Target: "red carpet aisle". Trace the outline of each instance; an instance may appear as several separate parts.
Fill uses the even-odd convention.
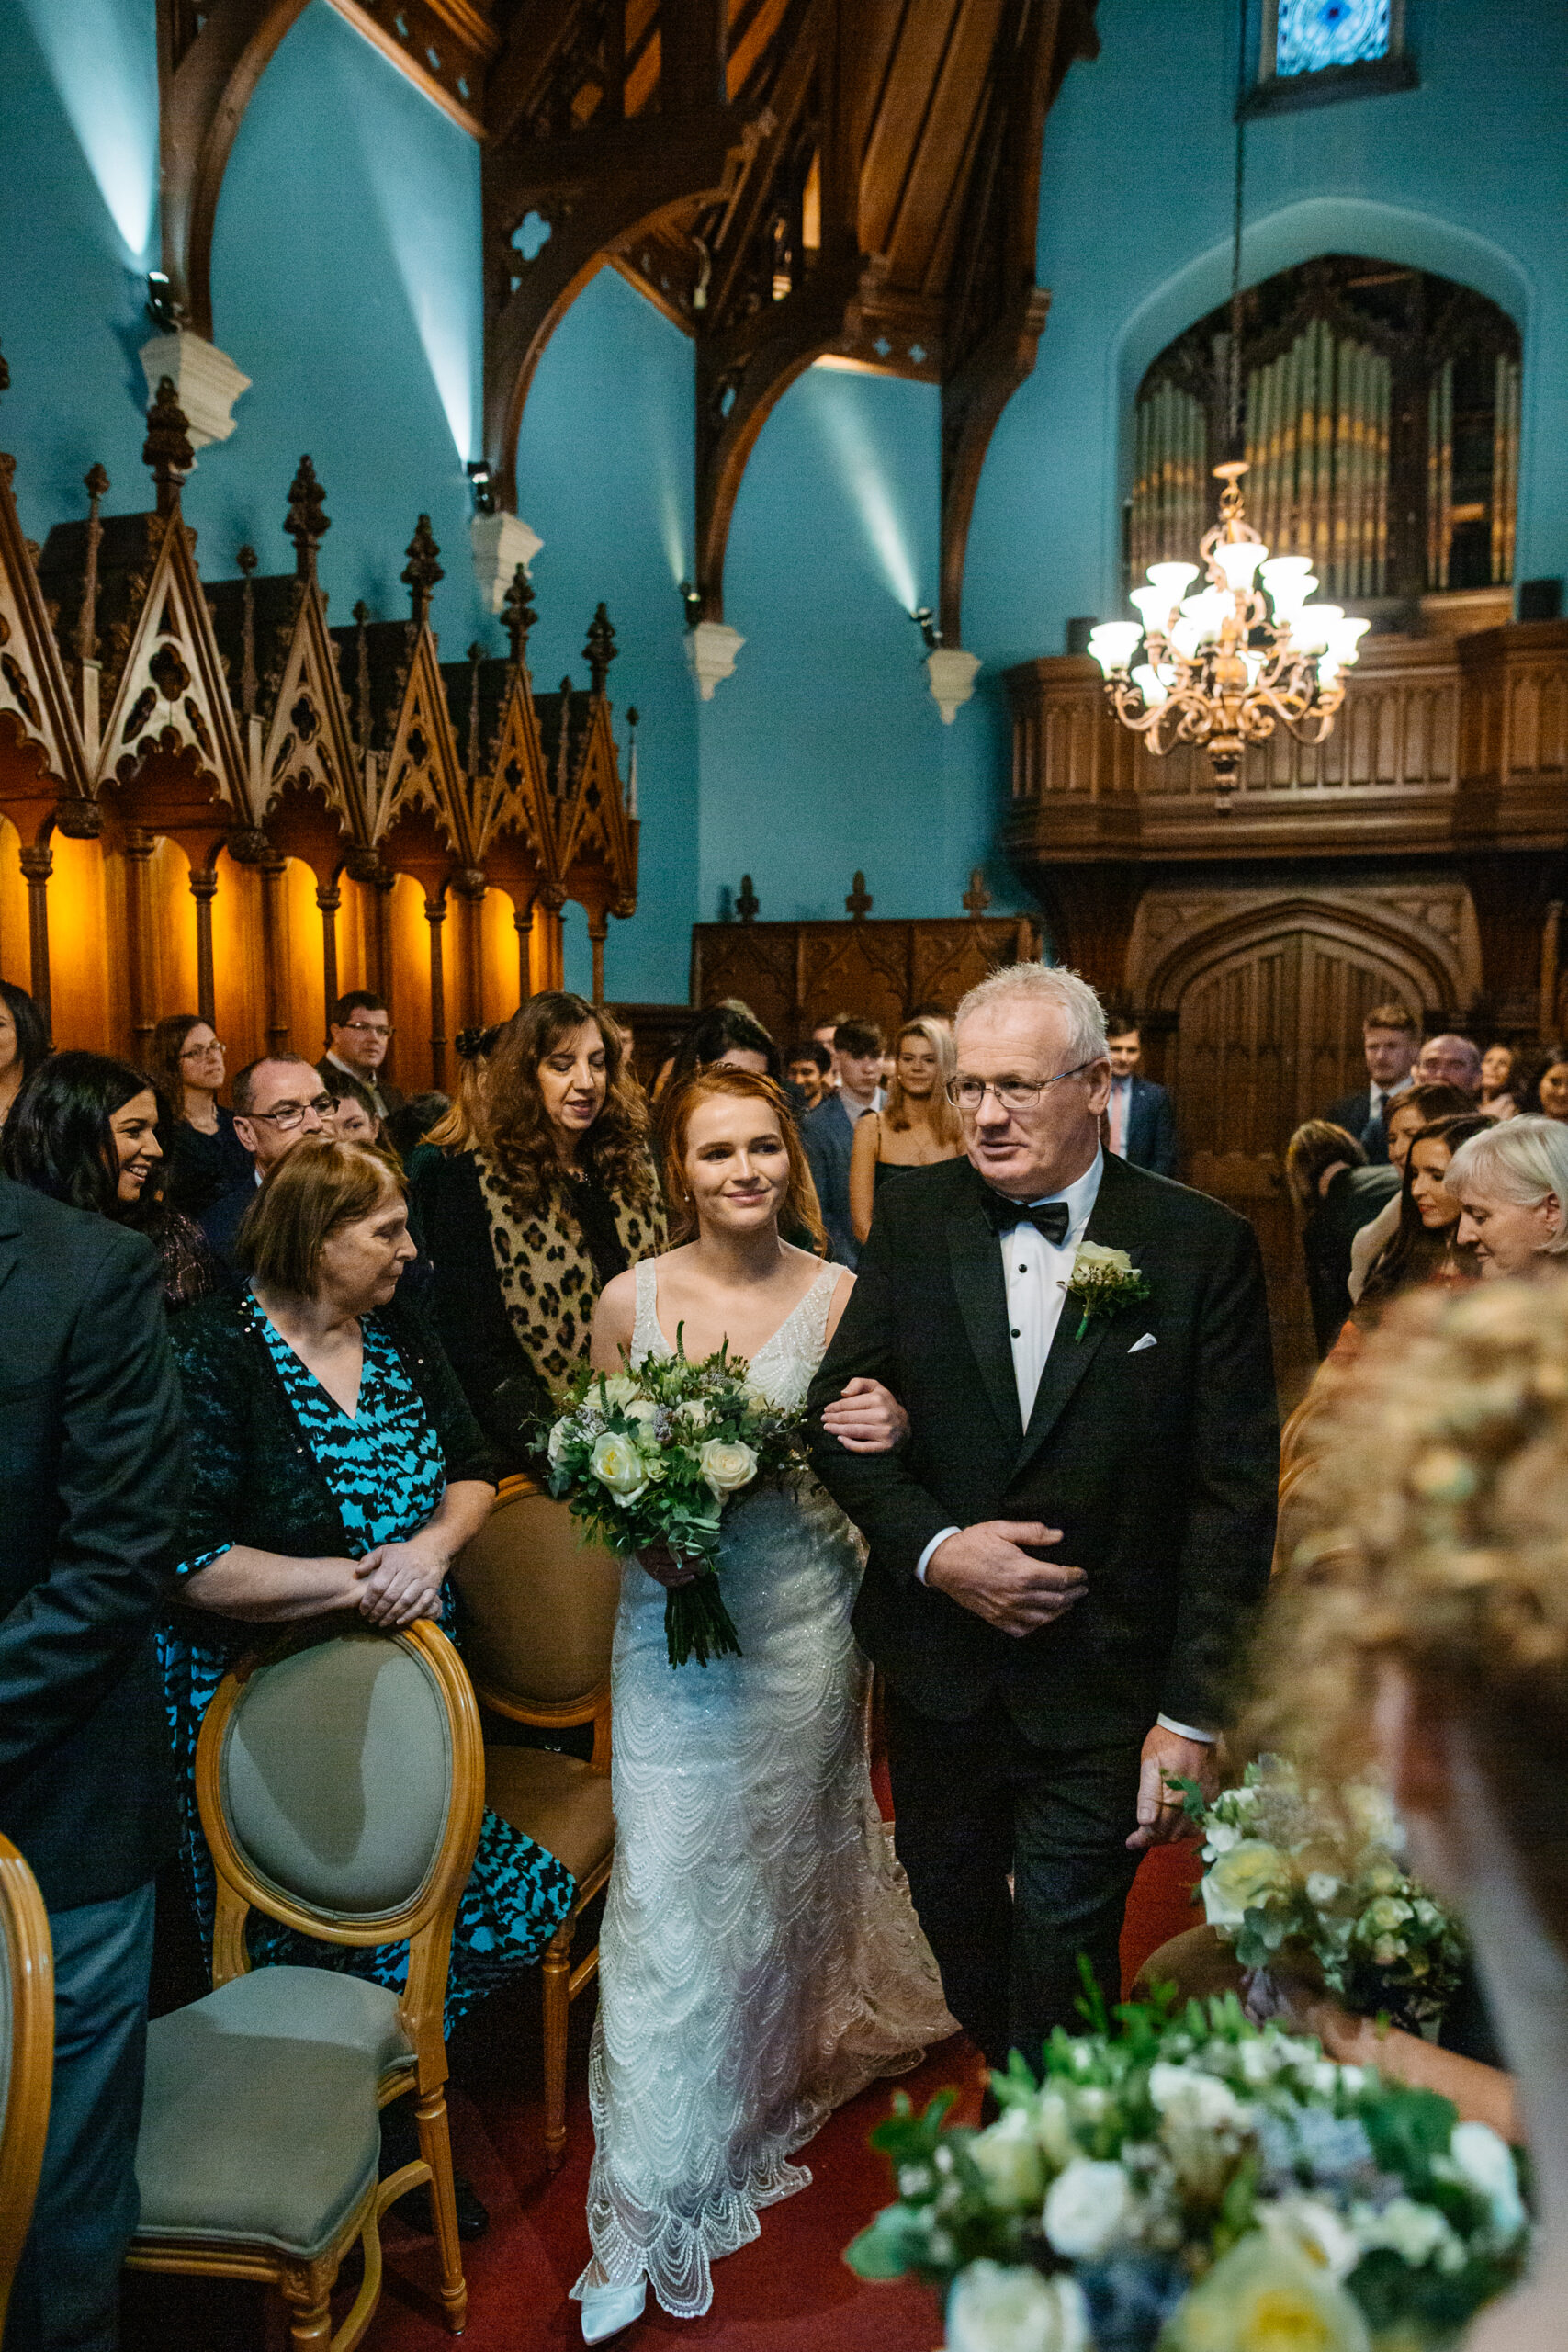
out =
[[[564,2352],[581,2343],[577,2308],[567,2292],[589,2254],[583,2207],[592,2144],[585,2077],[592,2003],[581,2001],[573,2015],[567,2164],[553,2180],[544,2174],[536,1987],[492,1999],[462,2031],[454,2052],[453,2133],[457,2160],[492,2211],[491,2234],[465,2251],[471,2301],[464,2352]],[[864,2286],[841,2263],[842,2247],[891,2193],[886,2164],[865,2143],[886,2109],[891,2086],[878,2086],[830,2120],[807,2152],[814,2186],[763,2215],[761,2238],[718,2267],[716,2307],[702,2323],[676,2322],[655,2311],[617,2341],[631,2352],[684,2345],[710,2352],[933,2352],[942,2331],[930,2294],[909,2284]],[[124,2352],[263,2352],[267,2344],[256,2291],[218,2282],[142,2278],[128,2282]],[[386,2288],[367,2352],[434,2352],[451,2343],[435,2312],[430,2243],[388,2224]],[[1122,1945],[1124,1983],[1156,1945],[1191,1923],[1196,1848],[1158,1850],[1139,1871]],[[980,2080],[978,2057],[967,2041],[953,2040],[902,2084],[919,2105],[948,2083],[964,2086],[961,2118],[977,2120]]]

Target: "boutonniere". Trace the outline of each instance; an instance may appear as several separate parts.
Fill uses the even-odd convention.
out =
[[[1082,1314],[1074,1340],[1080,1342],[1094,1317],[1111,1315],[1126,1306],[1149,1296],[1151,1285],[1125,1251],[1087,1241],[1080,1243],[1075,1254],[1071,1277],[1066,1286],[1068,1295],[1081,1303]]]

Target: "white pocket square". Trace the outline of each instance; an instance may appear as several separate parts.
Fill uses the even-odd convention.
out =
[[[1145,1333],[1137,1340],[1128,1351],[1129,1354],[1135,1353],[1156,1347],[1157,1343],[1155,1334]]]

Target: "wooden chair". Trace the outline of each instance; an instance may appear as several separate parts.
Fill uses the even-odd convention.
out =
[[[51,2100],[53,2050],[53,1994],[51,1945],[45,1906],[31,1871],[11,1841],[0,1834],[0,2335],[4,2330],[11,2287],[29,2228],[46,2142]]]
[[[486,1801],[501,1817],[554,1854],[572,1873],[578,1887],[571,1911],[552,1940],[542,1964],[546,2167],[554,2172],[563,2161],[566,2137],[566,2053],[570,2005],[598,1974],[597,1945],[572,1966],[572,1949],[581,1916],[608,1881],[615,1838],[609,1780],[610,1662],[622,1567],[613,1554],[581,1543],[567,1510],[524,1477],[503,1483],[489,1521],[454,1566],[454,1578],[462,1603],[466,1657],[483,1704],[511,1721],[550,1730],[593,1724],[593,1749],[590,1762],[536,1748],[491,1742],[485,1747]]]
[[[142,2216],[128,2262],[136,2269],[228,2276],[276,2284],[291,2312],[291,2343],[349,2352],[367,2328],[380,2293],[379,2216],[412,2187],[431,2182],[446,2324],[461,2334],[468,2300],[457,2235],[446,2106],[443,2012],[455,1913],[471,1870],[483,1816],[483,1753],[473,1691],[452,1645],[425,1622],[394,1634],[333,1622],[299,1632],[262,1659],[244,1661],[220,1685],[202,1726],[197,1758],[197,1801],[218,1881],[212,1993],[150,2027],[146,2098],[137,2159]],[[409,1940],[410,1966],[402,1996],[359,1977],[306,1966],[249,1967],[244,1924],[252,1908],[316,1939],[347,1948]],[[379,2108],[413,2091],[421,2156],[379,2182]],[[357,2238],[365,2247],[364,2279],[350,2312],[333,2334],[328,2301],[342,2259]]]

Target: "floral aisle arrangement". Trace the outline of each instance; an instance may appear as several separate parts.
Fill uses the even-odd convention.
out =
[[[1393,2022],[1435,2039],[1464,1964],[1465,1948],[1456,1922],[1405,1871],[1400,1859],[1404,1834],[1386,1796],[1374,1787],[1350,1787],[1336,1809],[1301,1785],[1292,1766],[1269,1756],[1247,1768],[1244,1782],[1206,1803],[1195,1782],[1182,1781],[1188,1813],[1203,1832],[1201,1893],[1207,1922],[1232,1946],[1243,1966],[1257,1972],[1305,1958],[1315,1963],[1328,1990],[1349,2009],[1367,2017],[1386,2013]]]
[[[995,2084],[1001,2117],[984,2131],[946,2125],[950,2091],[917,2117],[904,2095],[873,2140],[892,2160],[898,2197],[847,2250],[851,2267],[870,2279],[916,2273],[947,2290],[947,2352],[1416,2352],[1450,2344],[1481,2306],[1513,2282],[1522,2267],[1528,2230],[1511,2150],[1483,2124],[1458,2122],[1449,2100],[1324,2059],[1315,2042],[1249,2023],[1235,1996],[1172,2011],[1165,2002],[1123,2005],[1112,2031],[1096,2002],[1088,2035],[1053,2034],[1039,2084],[1016,2052]]]
[[[722,1512],[728,1501],[762,1478],[796,1465],[795,1433],[801,1416],[782,1411],[747,1382],[748,1363],[724,1349],[699,1363],[687,1360],[678,1329],[676,1353],[611,1375],[581,1369],[570,1382],[547,1442],[548,1491],[568,1503],[572,1516],[588,1532],[622,1555],[666,1548],[697,1571],[694,1581],[668,1590],[665,1623],[671,1668],[694,1657],[705,1668],[714,1655],[739,1655],[739,1642],[720,1592],[717,1562]]]

